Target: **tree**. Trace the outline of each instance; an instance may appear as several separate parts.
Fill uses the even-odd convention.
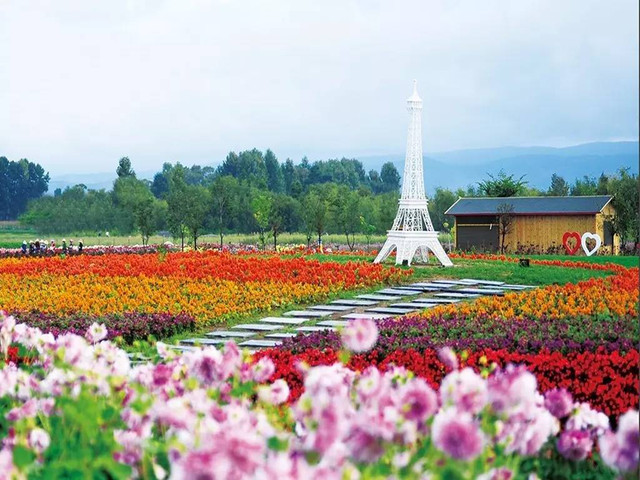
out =
[[[213,227],[219,232],[220,240],[220,248],[223,248],[223,239],[224,231],[230,227],[231,223],[231,217],[233,202],[238,186],[237,180],[231,176],[218,176],[210,186],[210,190],[212,202]]]
[[[524,194],[525,187],[528,182],[523,181],[524,175],[515,180],[513,175],[508,175],[501,169],[496,178],[492,174],[488,174],[489,178],[478,183],[478,188],[482,195],[493,197],[508,197],[520,195]]]
[[[328,218],[328,208],[326,200],[320,197],[316,192],[312,191],[304,198],[302,206],[303,215],[306,231],[316,233],[318,237],[318,244],[321,245],[322,241],[322,235],[326,227]]]
[[[201,185],[186,185],[185,200],[186,201],[185,210],[184,225],[193,242],[193,248],[197,250],[197,239],[201,236],[210,207],[211,203],[211,198],[209,190],[205,187]]]
[[[188,232],[186,224],[186,220],[188,207],[188,192],[186,183],[184,179],[184,168],[178,165],[171,172],[169,179],[169,189],[167,199],[167,210],[168,214],[167,223],[170,231],[175,238],[179,238],[181,243],[181,249],[184,250],[184,240]]]
[[[497,221],[499,229],[500,241],[500,250],[503,255],[507,247],[506,243],[506,238],[512,230],[514,217],[513,216],[514,208],[512,204],[508,203],[502,203],[497,206]]]
[[[554,173],[551,178],[551,184],[547,192],[547,195],[552,196],[567,196],[569,193],[569,185],[564,178]]]
[[[283,176],[284,190],[287,195],[292,195],[292,185],[295,179],[295,167],[291,159],[287,158],[284,164],[281,165],[282,174]]]
[[[49,176],[39,164],[32,163],[26,159],[21,159],[18,161],[10,161],[5,157],[0,157],[0,219],[9,220],[15,219],[26,210],[28,201],[39,198],[48,190]]]
[[[633,240],[636,245],[640,243],[639,194],[639,180],[637,175],[630,174],[628,169],[620,169],[616,176],[609,177],[609,184],[610,194],[613,194],[612,204],[615,210],[615,215],[610,219],[614,233],[619,234],[623,245],[629,240]]]
[[[126,175],[128,176],[120,176],[114,181],[113,194],[115,205],[119,207],[130,214],[133,219],[133,224],[139,231],[141,235],[143,245],[147,244],[150,236],[155,232],[157,222],[154,216],[155,208],[153,195],[145,183],[134,176]]]
[[[259,228],[259,240],[262,248],[265,249],[265,233],[270,225],[270,218],[272,202],[272,196],[265,192],[257,194],[252,200],[251,205],[253,216]]]
[[[435,230],[439,231],[443,229],[443,226],[446,221],[445,211],[454,204],[457,199],[456,195],[448,189],[436,187],[435,194],[428,204],[429,213]]]
[[[332,202],[332,208],[336,223],[340,232],[345,235],[348,247],[353,250],[355,243],[355,234],[360,231],[361,223],[361,207],[360,196],[358,193],[343,187],[338,189],[337,193]]]
[[[400,175],[392,162],[387,162],[382,166],[380,174],[380,178],[382,185],[381,192],[392,192],[400,190]]]
[[[127,157],[122,157],[119,161],[118,166],[116,171],[118,178],[129,177],[135,177],[135,172],[132,168],[130,159]]]
[[[264,160],[267,178],[267,186],[270,191],[274,193],[282,193],[284,190],[284,177],[278,161],[273,152],[269,148],[265,153]]]
[[[597,191],[597,182],[595,178],[584,175],[582,179],[576,179],[574,183],[571,187],[570,192],[571,196],[582,196],[595,195]]]

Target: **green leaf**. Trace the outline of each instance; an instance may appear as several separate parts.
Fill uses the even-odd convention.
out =
[[[32,464],[36,457],[35,453],[31,450],[21,445],[16,445],[13,450],[13,462],[17,468],[21,470],[28,466]]]

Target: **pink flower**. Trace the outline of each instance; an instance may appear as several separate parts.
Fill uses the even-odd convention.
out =
[[[513,414],[523,410],[529,410],[539,397],[536,378],[523,366],[508,365],[505,369],[496,371],[487,381],[489,402],[495,412],[502,413]]]
[[[42,453],[43,451],[47,449],[50,443],[50,437],[48,433],[44,430],[40,428],[34,428],[29,434],[28,441],[30,447],[38,453]]]
[[[601,435],[609,429],[609,419],[604,413],[593,410],[588,403],[579,403],[567,421],[565,428],[571,430],[588,430],[593,437],[597,437]]]
[[[411,381],[403,388],[401,392],[400,405],[401,411],[404,417],[419,424],[423,423],[429,418],[434,415],[438,408],[438,401],[436,393],[429,386],[424,380],[418,378]]]
[[[86,333],[86,337],[88,341],[94,344],[106,338],[107,334],[107,330],[105,326],[96,322],[94,322],[89,328]]]
[[[475,480],[511,480],[513,477],[513,472],[509,469],[505,467],[500,467],[502,468],[492,469],[488,472],[478,476]]]
[[[277,379],[270,385],[263,385],[258,388],[258,396],[263,401],[274,405],[278,405],[286,402],[289,396],[290,390],[287,383],[284,379]]]
[[[482,451],[486,442],[485,437],[478,425],[472,418],[470,414],[465,412],[460,412],[453,408],[450,408],[439,412],[435,417],[432,426],[432,437],[435,446],[449,456],[458,460],[468,461],[478,456]]]
[[[370,350],[376,343],[378,336],[378,329],[374,321],[370,319],[356,319],[350,321],[342,331],[341,335],[343,343],[348,350],[357,353],[364,352]]]
[[[15,474],[15,467],[13,463],[13,452],[6,446],[0,449],[0,480],[9,480],[13,478],[13,474]]]
[[[588,431],[565,430],[560,436],[557,442],[557,448],[560,454],[566,458],[573,461],[584,460],[592,450],[594,444]]]
[[[445,366],[451,370],[457,370],[459,366],[458,360],[454,351],[449,347],[443,347],[438,350],[438,357]]]
[[[263,383],[269,380],[275,372],[275,366],[273,362],[270,358],[266,357],[262,357],[258,362],[253,365],[251,369],[253,380],[258,383]]]
[[[555,417],[560,419],[565,417],[570,414],[573,407],[573,400],[571,395],[565,388],[556,388],[545,392],[545,398],[544,405]]]
[[[637,410],[630,410],[620,417],[618,430],[615,434],[609,430],[599,438],[598,444],[603,461],[610,467],[622,472],[629,472],[634,471],[638,468],[640,452],[640,433],[638,425],[639,419],[639,414]]]
[[[477,414],[483,409],[487,402],[487,385],[484,379],[468,367],[460,371],[453,371],[444,378],[440,388],[440,396],[443,405],[453,405],[463,412],[468,412],[472,414]]]

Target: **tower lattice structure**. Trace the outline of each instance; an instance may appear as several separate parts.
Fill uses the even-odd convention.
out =
[[[392,227],[388,232],[386,241],[374,262],[380,263],[396,248],[396,264],[411,263],[414,257],[419,254],[422,261],[427,262],[430,250],[443,266],[449,266],[453,265],[443,248],[438,239],[438,232],[434,231],[428,210],[427,199],[425,195],[422,149],[422,130],[421,126],[422,108],[422,101],[417,92],[417,82],[414,81],[413,95],[407,101],[407,107],[410,117],[401,197],[399,203],[399,208]]]

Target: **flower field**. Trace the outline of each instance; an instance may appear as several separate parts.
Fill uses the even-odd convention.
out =
[[[382,321],[354,320],[340,332],[322,332],[286,340],[282,346],[248,355],[229,342],[223,349],[207,348],[179,355],[159,341],[150,362],[134,367],[112,340],[120,338],[127,343],[150,336],[162,339],[206,325],[298,303],[317,302],[342,291],[405,281],[413,272],[360,262],[313,260],[307,257],[206,251],[181,253],[149,252],[0,259],[0,305],[18,319],[0,314],[0,479],[44,478],[257,479],[436,479],[637,478],[640,431],[638,427],[638,269],[616,265],[535,260],[541,266],[598,270],[607,276],[426,309],[417,314]],[[475,256],[464,261],[511,262],[509,257]]]
[[[266,311],[286,305],[325,299],[330,293],[380,284],[397,282],[410,272],[362,262],[341,263],[261,255],[237,255],[208,251],[198,252],[159,254],[106,254],[98,256],[82,255],[66,257],[0,258],[0,304],[4,310],[28,321],[32,319],[58,317],[56,329],[65,324],[67,318],[83,316],[91,318],[115,319],[127,314],[146,315],[150,323],[157,323],[156,314],[190,316],[197,322],[217,323],[259,311]],[[40,321],[37,326],[45,328]]]
[[[568,477],[613,479],[619,474],[633,478],[638,469],[638,410],[628,410],[613,428],[606,415],[575,399],[565,388],[555,388],[540,396],[536,379],[525,367],[483,368],[479,374],[459,363],[452,351],[444,348],[437,353],[448,373],[442,375],[439,389],[400,366],[346,368],[338,361],[330,366],[299,366],[305,388],[289,406],[290,384],[277,376],[277,367],[267,355],[258,359],[244,354],[231,342],[222,351],[211,347],[177,356],[159,342],[157,361],[132,368],[126,353],[104,339],[108,333],[101,325],[91,325],[84,338],[70,333],[54,337],[0,314],[0,350],[4,359],[9,344],[36,354],[30,367],[7,364],[0,369],[0,478],[219,479],[315,479],[458,478],[491,479]],[[351,353],[365,353],[374,346],[380,333],[372,320],[355,320],[342,333],[342,340]]]
[[[347,365],[352,369],[363,370],[372,364],[386,370],[390,365],[400,365],[423,377],[435,389],[445,375],[445,367],[437,358],[436,351],[444,346],[466,354],[460,361],[478,371],[489,362],[501,366],[511,363],[524,364],[535,375],[542,392],[563,386],[579,400],[590,404],[615,419],[630,408],[638,405],[638,375],[640,334],[637,326],[638,304],[638,269],[609,264],[605,265],[577,262],[537,261],[543,265],[562,266],[566,268],[583,268],[612,271],[614,275],[562,286],[551,285],[533,290],[507,294],[503,297],[483,297],[471,302],[439,306],[424,310],[421,314],[386,320],[379,323],[380,334],[375,348],[368,353],[353,356]],[[282,346],[259,354],[271,357],[277,366],[276,377],[285,378],[291,387],[291,400],[302,391],[303,378],[294,366],[300,361],[315,365],[333,364],[341,344],[339,335],[332,332],[319,332],[306,337],[287,340]],[[507,257],[474,255],[473,259],[496,261],[510,261]]]

